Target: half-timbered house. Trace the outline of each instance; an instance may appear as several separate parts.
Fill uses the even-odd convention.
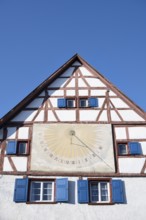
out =
[[[0,120],[0,220],[42,220],[46,219],[57,220],[93,220],[97,219],[104,220],[144,220],[146,216],[146,119],[145,112],[125,95],[103,76],[78,55],[76,54],[47,79],[42,83]]]

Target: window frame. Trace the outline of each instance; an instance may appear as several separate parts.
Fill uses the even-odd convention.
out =
[[[31,203],[37,204],[41,203],[45,204],[43,203],[55,203],[55,180],[53,179],[30,179],[29,188],[28,202]],[[32,184],[34,183],[40,183],[40,199],[38,200],[33,200],[31,199],[32,195]],[[51,193],[51,199],[49,200],[44,200],[43,197],[45,194],[43,193],[44,187],[44,183],[50,183],[52,184]]]
[[[112,204],[111,195],[112,195],[111,190],[112,192],[111,187],[111,179],[89,179],[91,178],[88,179],[89,183],[89,204],[93,204],[100,205],[100,204],[102,205],[107,204],[105,205],[109,204]],[[97,183],[98,185],[98,201],[92,201],[91,186],[92,183]],[[107,193],[108,200],[104,201],[102,201],[101,196],[102,198],[101,189],[101,183],[106,183],[107,185],[107,189],[108,195]]]

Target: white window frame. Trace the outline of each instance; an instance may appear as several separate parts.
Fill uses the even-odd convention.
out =
[[[88,183],[90,183],[89,187],[90,185],[90,202],[93,203],[110,203],[110,182],[106,181],[91,181]],[[107,185],[107,198],[109,198],[105,201],[102,201],[101,196],[102,198],[102,194],[101,187],[102,183],[106,183]],[[98,191],[98,195],[97,193],[98,197],[98,200],[97,201],[93,201],[92,198],[92,184],[97,184],[98,190],[97,188]]]
[[[54,181],[45,181],[33,180],[35,181],[31,181],[30,190],[30,202],[43,202],[41,203],[45,202],[43,203],[48,202],[54,202]],[[43,191],[44,187],[44,183],[49,183],[50,184],[51,183],[52,184],[51,199],[49,200],[43,200],[43,194],[44,196]],[[36,200],[32,199],[32,194],[33,194],[32,190],[33,192],[32,184],[35,183],[40,183],[40,195],[39,193],[40,197],[39,200]]]

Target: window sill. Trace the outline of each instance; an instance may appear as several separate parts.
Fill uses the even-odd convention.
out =
[[[113,205],[116,204],[112,202],[102,203],[90,203],[92,202],[88,203],[88,205]]]
[[[53,201],[55,202],[51,201],[53,202],[32,202],[29,201],[25,203],[28,204],[57,204],[57,202]]]

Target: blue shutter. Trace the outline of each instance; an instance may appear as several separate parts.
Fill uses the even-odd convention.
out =
[[[88,99],[89,105],[89,107],[98,107],[98,99],[96,98],[91,97]]]
[[[78,202],[81,203],[88,203],[89,201],[89,193],[88,184],[88,180],[78,180]]]
[[[28,187],[28,178],[23,178],[25,179],[16,179],[15,182],[14,198],[14,201],[17,202],[25,202],[27,201]]]
[[[122,180],[112,180],[112,202],[119,203],[123,203],[125,202],[124,189],[124,184]]]
[[[10,141],[8,141],[6,149],[6,154],[16,154],[17,142],[12,140]]]
[[[67,99],[61,98],[57,100],[58,102],[58,107],[61,108],[62,108],[66,107],[66,100]]]
[[[67,202],[68,200],[68,178],[63,178],[61,179],[56,179],[56,201],[59,202]]]
[[[141,155],[142,154],[141,147],[140,143],[138,142],[129,142],[128,144],[130,152],[130,154],[135,155]]]

